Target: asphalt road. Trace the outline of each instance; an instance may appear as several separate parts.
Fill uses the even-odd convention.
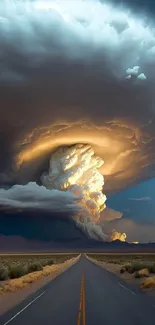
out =
[[[155,325],[155,301],[139,291],[129,286],[114,275],[106,271],[89,261],[83,256],[78,262],[65,272],[59,276],[49,284],[44,287],[12,310],[8,312],[0,318],[0,325],[8,324],[13,325],[118,325]]]

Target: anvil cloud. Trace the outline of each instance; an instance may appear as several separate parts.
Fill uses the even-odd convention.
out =
[[[0,148],[1,154],[0,171],[2,188],[8,186],[8,179],[10,184],[23,185],[33,182],[40,186],[40,176],[47,168],[52,152],[60,146],[65,145],[73,145],[78,143],[89,144],[93,147],[95,154],[101,157],[105,163],[100,170],[105,178],[104,192],[108,195],[155,175],[155,156],[154,152],[155,140],[155,95],[154,91],[155,83],[155,25],[149,14],[137,13],[127,6],[121,7],[108,1],[86,0],[65,1],[24,1],[19,3],[11,1],[0,4],[0,106],[1,113],[0,130]]]

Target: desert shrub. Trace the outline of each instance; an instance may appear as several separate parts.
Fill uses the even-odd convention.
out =
[[[13,265],[15,266],[10,266],[9,271],[9,277],[12,279],[18,278],[26,274],[27,270],[26,270],[25,266],[21,265]]]
[[[35,271],[39,271],[43,270],[43,267],[40,262],[36,262],[29,264],[28,269],[28,273],[35,272]]]
[[[108,260],[108,263],[115,264],[120,264],[120,261],[118,260]]]
[[[150,270],[150,264],[146,263],[132,263],[131,265],[127,266],[125,266],[126,270],[131,274],[135,272],[142,271],[142,273],[146,273],[145,274],[141,276],[148,276],[148,274]]]
[[[138,271],[145,268],[145,265],[142,263],[133,263],[132,266],[134,270],[134,271]]]
[[[124,261],[120,259],[120,261],[119,259],[116,263],[120,265],[123,265],[124,263]]]
[[[6,267],[2,266],[0,268],[0,281],[3,281],[8,279],[8,269]]]
[[[128,273],[132,274],[133,272],[134,274],[134,269],[131,265],[128,269]]]
[[[55,262],[51,259],[50,259],[47,264],[49,265],[53,265],[54,263]]]
[[[43,260],[41,261],[40,262],[43,267],[45,267],[47,264],[48,266],[48,260]]]
[[[142,270],[147,268],[147,263],[132,263],[128,271],[130,274],[129,270],[130,272],[130,268],[134,271],[132,272],[131,273]]]
[[[150,266],[149,269],[150,273],[155,273],[155,264],[154,264]]]
[[[125,270],[128,272],[128,271],[131,266],[130,264],[125,264],[127,265],[124,265]]]
[[[135,278],[140,278],[141,276],[139,272],[137,270],[134,275]]]
[[[123,267],[121,267],[120,272],[121,273],[125,273],[126,271],[127,270]]]

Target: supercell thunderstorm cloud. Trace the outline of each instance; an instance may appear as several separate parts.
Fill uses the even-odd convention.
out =
[[[101,230],[100,226],[93,224],[98,221],[100,217],[100,212],[105,209],[105,205],[106,197],[102,192],[104,183],[104,179],[102,174],[97,170],[104,164],[103,160],[95,155],[93,150],[90,145],[84,145],[78,144],[67,148],[61,148],[56,151],[52,156],[50,162],[50,168],[48,174],[42,175],[42,182],[45,187],[49,189],[57,189],[61,191],[70,191],[76,196],[80,199],[79,203],[82,207],[77,216],[75,216],[78,225],[87,232],[89,236],[95,237],[98,239],[105,239],[106,237]]]
[[[109,224],[114,220],[118,224],[124,224],[123,213],[107,208],[105,203],[110,195],[155,176],[155,70],[155,24],[149,13],[137,11],[126,3],[120,5],[118,1],[89,0],[0,1],[0,109],[1,113],[0,126],[0,150],[1,154],[0,171],[0,211],[20,211],[27,210],[66,214],[72,219],[80,229],[90,237],[101,240],[118,239],[125,241],[124,228],[105,235],[105,221]]]

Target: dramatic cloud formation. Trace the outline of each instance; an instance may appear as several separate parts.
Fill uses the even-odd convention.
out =
[[[104,233],[102,228],[98,222],[102,220],[111,220],[122,217],[121,213],[113,211],[112,209],[106,209],[104,214],[102,214],[102,218],[100,218],[100,212],[106,208],[105,202],[107,197],[102,193],[104,182],[103,176],[98,170],[104,163],[102,159],[95,155],[93,150],[90,145],[77,144],[73,146],[60,148],[55,151],[50,160],[50,167],[48,173],[44,173],[41,177],[41,181],[44,186],[40,186],[32,182],[24,186],[22,185],[16,185],[7,190],[0,189],[0,206],[1,210],[14,209],[17,211],[26,210],[34,211],[39,210],[62,213],[62,214],[66,213],[75,219],[77,225],[90,237],[101,240],[108,240],[108,236]]]
[[[22,210],[38,210],[56,212],[67,213],[71,215],[77,214],[80,210],[80,206],[76,204],[79,200],[79,198],[75,197],[72,193],[68,191],[64,192],[56,190],[51,191],[47,189],[43,186],[39,186],[35,183],[32,182],[24,186],[20,185],[16,185],[7,190],[4,189],[0,189],[0,209],[2,210],[13,209],[21,211]]]
[[[154,91],[155,83],[155,30],[154,21],[146,14],[136,12],[127,6],[121,7],[108,2],[94,0],[54,1],[17,1],[0,2],[0,107],[1,112],[0,131],[0,150],[1,154],[0,169],[0,182],[2,189],[1,206],[31,206],[36,194],[36,204],[41,209],[46,206],[46,191],[48,198],[47,208],[55,207],[53,200],[53,194],[64,204],[64,211],[75,212],[78,206],[77,200],[72,193],[63,192],[55,185],[55,191],[50,189],[50,195],[46,187],[41,187],[40,177],[47,168],[51,156],[58,147],[73,145],[81,143],[91,145],[96,155],[106,162],[99,170],[105,178],[104,190],[107,196],[125,188],[155,175],[155,121],[154,117],[155,97]],[[25,191],[33,187],[32,201],[25,197]],[[90,228],[97,227],[97,232],[103,232],[99,225],[90,220]],[[17,184],[6,193],[4,189],[10,184]],[[43,182],[48,188],[51,174]],[[21,186],[23,198],[17,196]],[[16,190],[15,200],[10,196]],[[109,219],[112,212],[108,211]]]
[[[3,120],[7,119],[7,128],[3,122],[1,129],[6,140],[5,154],[1,163],[1,168],[13,162],[16,155],[18,168],[27,165],[24,170],[18,173],[17,180],[23,182],[30,182],[35,175],[32,162],[38,157],[43,157],[56,147],[63,144],[88,143],[92,144],[96,153],[104,159],[105,163],[102,169],[106,182],[105,187],[107,191],[114,191],[152,175],[152,165],[154,161],[154,155],[151,149],[154,144],[153,96],[154,72],[154,30],[144,17],[136,16],[129,10],[98,1],[65,1],[53,1],[24,1],[17,5],[13,2],[9,2],[9,6],[1,4],[1,22],[0,27],[1,35],[1,81],[7,85],[1,97],[1,107]],[[13,139],[10,143],[7,133],[8,127]],[[125,79],[126,72],[132,77],[129,81]],[[133,79],[135,74],[140,81]]]
[[[122,233],[118,232],[115,230],[113,230],[112,233],[111,237],[112,241],[119,240],[125,242],[127,237],[126,233]]]
[[[105,206],[106,196],[102,192],[104,183],[104,179],[102,174],[97,170],[105,163],[102,159],[94,154],[94,150],[88,145],[78,144],[73,146],[65,148],[61,148],[56,151],[52,156],[50,162],[50,168],[48,173],[42,175],[41,179],[46,188],[51,189],[57,189],[62,191],[67,190],[72,192],[75,196],[79,198],[81,197],[80,204],[83,208],[79,212],[76,217],[77,224],[85,231],[87,231],[89,235],[98,239],[106,240],[106,237],[99,225],[94,224],[99,220],[100,216],[100,212],[105,209],[106,205]]]
[[[90,237],[103,240],[107,239],[107,236],[102,232],[102,228],[98,225],[94,225],[100,219],[100,213],[105,207],[106,196],[102,192],[104,181],[103,175],[98,170],[104,163],[101,158],[94,155],[94,151],[90,145],[83,145],[78,144],[70,147],[60,148],[51,156],[49,172],[42,175],[41,180],[44,186],[39,186],[35,183],[30,183],[24,186],[20,185],[16,185],[8,190],[0,189],[0,205],[1,209],[17,209],[36,210],[40,209],[46,211],[67,213],[74,217],[78,226],[82,228]]]

